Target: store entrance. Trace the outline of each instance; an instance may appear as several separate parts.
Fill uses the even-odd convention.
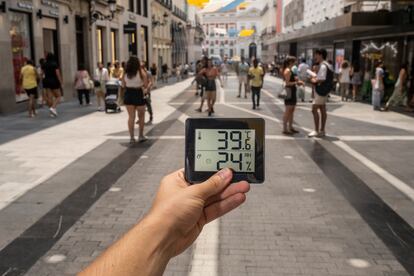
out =
[[[49,18],[43,18],[42,20],[43,30],[42,28],[43,36],[43,51],[45,58],[48,53],[53,53],[56,58],[56,60],[59,64],[58,40],[57,23],[55,19]]]

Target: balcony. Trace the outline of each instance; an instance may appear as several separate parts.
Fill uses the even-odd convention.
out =
[[[172,9],[173,13],[173,14],[184,21],[187,21],[187,14],[175,5],[174,4]]]
[[[156,2],[160,3],[162,5],[167,8],[167,9],[172,10],[173,4],[172,5],[172,0],[156,0]]]

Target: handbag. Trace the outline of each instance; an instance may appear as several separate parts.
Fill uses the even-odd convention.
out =
[[[279,98],[286,100],[288,100],[292,98],[292,91],[291,87],[287,87],[284,85],[281,92],[279,94]]]
[[[100,87],[101,85],[100,81],[94,80],[94,85],[95,89],[96,87]]]

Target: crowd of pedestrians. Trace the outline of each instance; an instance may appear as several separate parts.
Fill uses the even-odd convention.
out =
[[[190,72],[194,71],[195,78],[193,82],[197,84],[196,95],[201,96],[200,107],[195,110],[202,113],[206,101],[208,116],[212,116],[215,112],[214,108],[217,95],[217,84],[223,85],[228,79],[229,70],[234,69],[238,82],[238,98],[251,96],[252,109],[260,108],[261,91],[263,86],[266,71],[273,75],[275,70],[281,70],[276,74],[283,78],[284,83],[282,97],[284,99],[285,109],[283,117],[283,135],[293,135],[299,132],[293,127],[295,108],[298,101],[305,101],[306,84],[312,88],[311,100],[314,129],[308,136],[313,137],[322,137],[326,135],[325,130],[327,118],[326,104],[330,93],[337,93],[343,102],[356,101],[359,97],[363,98],[364,92],[369,86],[372,91],[370,96],[374,110],[387,111],[396,106],[405,105],[410,112],[414,106],[414,98],[408,93],[413,81],[409,76],[408,65],[402,64],[392,93],[382,108],[382,102],[384,98],[386,72],[383,61],[378,60],[375,65],[375,71],[371,78],[370,70],[360,68],[358,64],[352,64],[345,59],[340,66],[339,70],[336,75],[332,63],[327,60],[327,51],[323,49],[315,50],[314,58],[315,63],[310,66],[304,58],[298,62],[296,57],[290,56],[286,57],[282,66],[276,68],[272,65],[261,64],[259,60],[254,58],[248,62],[243,56],[238,63],[231,64],[226,57],[223,62],[215,64],[214,60],[205,56],[195,63],[173,65],[171,69],[164,63],[159,71],[155,63],[149,66],[133,56],[126,63],[117,61],[110,63],[105,67],[102,62],[98,62],[92,76],[83,64],[79,64],[73,83],[80,105],[91,105],[91,92],[96,95],[97,111],[106,111],[105,101],[107,84],[111,81],[116,83],[119,87],[117,102],[119,106],[125,105],[128,115],[128,126],[131,144],[136,141],[134,133],[135,123],[139,128],[138,142],[142,142],[148,139],[144,136],[144,126],[153,122],[153,110],[151,102],[151,89],[157,88],[157,76],[160,75],[163,83],[167,82],[170,75],[178,81],[187,78]],[[27,60],[26,65],[22,67],[20,76],[21,86],[28,96],[28,109],[29,117],[37,116],[36,103],[41,93],[42,104],[47,105],[51,117],[58,117],[58,106],[61,100],[63,93],[62,85],[63,81],[57,60],[53,54],[49,53],[46,58],[39,61],[39,66],[35,68],[34,61]],[[145,123],[145,114],[147,110],[149,114],[149,120]]]

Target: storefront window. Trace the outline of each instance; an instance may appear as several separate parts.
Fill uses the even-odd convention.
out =
[[[335,73],[339,74],[340,69],[344,60],[345,54],[345,49],[339,48],[341,49],[336,48],[338,49],[335,49]]]
[[[117,31],[115,30],[111,30],[111,52],[112,62],[115,62],[115,60],[118,60],[117,49]]]
[[[142,55],[141,60],[147,62],[148,60],[148,31],[147,27],[142,26],[141,29],[140,33],[141,37],[141,53]]]
[[[101,28],[97,28],[96,30],[96,34],[97,52],[97,61],[103,63],[104,63],[104,56],[103,39],[103,29]]]
[[[361,43],[361,56],[366,69],[369,69],[372,73],[377,60],[382,60],[386,69],[389,73],[389,79],[393,81],[398,77],[399,68],[400,64],[400,45],[402,44],[397,41],[366,41]]]
[[[31,38],[31,24],[29,14],[22,13],[16,12],[9,12],[10,27],[9,34],[10,32],[12,50],[13,68],[15,82],[15,86],[16,102],[24,101],[28,99],[26,93],[22,93],[22,91],[19,79],[20,79],[20,71],[24,64],[27,59],[32,59],[32,51],[33,53]]]

